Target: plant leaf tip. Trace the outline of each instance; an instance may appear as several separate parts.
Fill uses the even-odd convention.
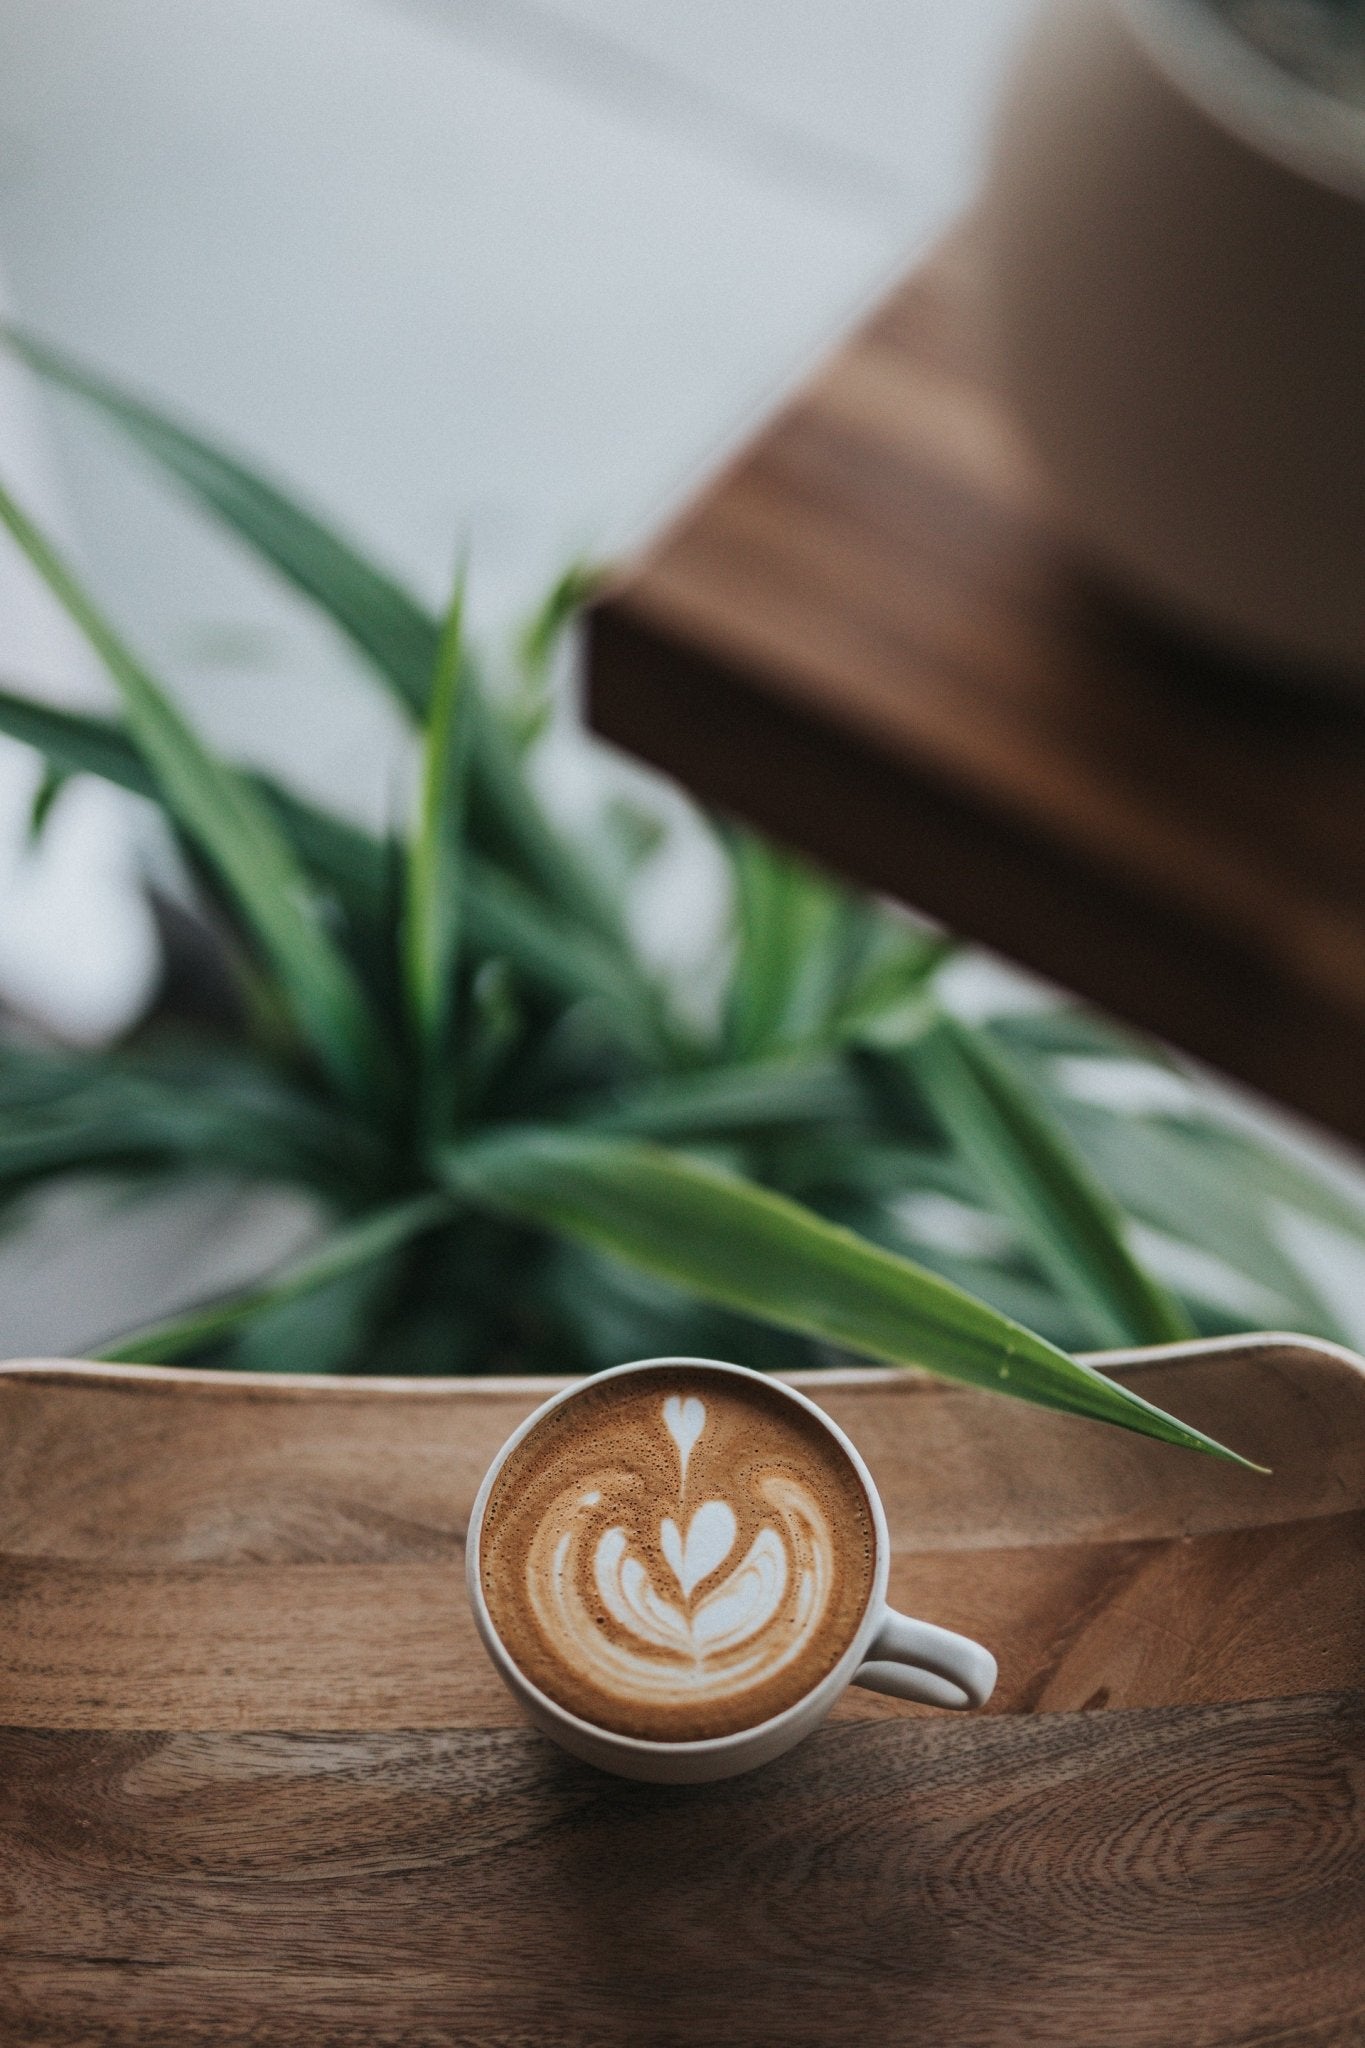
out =
[[[1221,1456],[1247,1470],[1262,1476],[1273,1476],[1274,1468],[1257,1462],[1226,1447],[1219,1446]]]
[[[1263,1476],[1272,1476],[1273,1468],[1255,1461],[1213,1438],[1191,1429],[1178,1441],[1176,1447],[1195,1450],[1233,1464]]]

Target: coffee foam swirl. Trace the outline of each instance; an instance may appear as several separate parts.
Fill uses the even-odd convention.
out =
[[[711,1498],[696,1506],[683,1533],[672,1515],[660,1519],[658,1548],[671,1572],[671,1583],[661,1589],[650,1561],[640,1555],[626,1526],[616,1522],[594,1536],[595,1522],[573,1511],[598,1507],[601,1489],[558,1501],[530,1547],[526,1575],[526,1595],[553,1651],[604,1689],[630,1699],[675,1698],[681,1689],[697,1700],[728,1694],[755,1679],[772,1676],[800,1655],[823,1616],[832,1574],[832,1534],[818,1503],[799,1481],[768,1474],[756,1488],[767,1515],[742,1558],[727,1569],[736,1545],[739,1518],[727,1500]],[[794,1586],[789,1625],[781,1625]],[[585,1580],[597,1597],[584,1598]],[[603,1609],[616,1628],[603,1626]]]
[[[536,1676],[552,1696],[597,1720],[664,1735],[709,1731],[717,1712],[727,1727],[766,1717],[789,1674],[794,1698],[836,1659],[853,1633],[847,1612],[870,1577],[871,1540],[862,1488],[855,1489],[862,1516],[847,1529],[846,1501],[857,1481],[830,1488],[832,1457],[810,1455],[815,1428],[780,1430],[772,1395],[755,1414],[713,1382],[703,1391],[650,1389],[636,1396],[627,1429],[613,1416],[600,1434],[582,1431],[541,1495],[525,1529],[518,1593],[535,1630]],[[504,1622],[506,1579],[496,1567],[483,1575],[496,1620]],[[858,1570],[847,1570],[850,1532]]]

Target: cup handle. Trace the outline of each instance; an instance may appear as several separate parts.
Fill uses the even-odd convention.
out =
[[[853,1677],[854,1684],[898,1698],[955,1710],[979,1708],[989,1699],[997,1679],[997,1664],[993,1655],[975,1641],[932,1624],[905,1616],[887,1607],[866,1658]]]

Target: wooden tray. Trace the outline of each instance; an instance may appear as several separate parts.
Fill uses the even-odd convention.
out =
[[[1365,2035],[1365,1379],[1348,1353],[1292,1339],[1266,1338],[1149,1354],[1141,1389],[1276,1466],[1269,1480],[1094,1426],[899,1374],[815,1375],[803,1382],[862,1446],[885,1497],[894,1545],[892,1599],[995,1646],[1003,1677],[992,1713],[955,1719],[855,1692],[807,1745],[758,1775],[695,1791],[624,1785],[569,1761],[524,1726],[477,1645],[462,1586],[462,1532],[479,1476],[505,1434],[547,1391],[546,1382],[300,1382],[43,1362],[0,1367],[0,2039],[7,2044],[452,2044],[667,2048],[672,2044],[1172,2044],[1361,2042]]]

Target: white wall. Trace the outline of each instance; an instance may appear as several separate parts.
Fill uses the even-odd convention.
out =
[[[0,15],[0,248],[26,320],[268,456],[435,594],[460,541],[472,545],[475,609],[488,621],[522,608],[569,554],[631,538],[946,217],[969,187],[990,82],[1021,0],[800,0],[194,0],[8,0]],[[386,728],[330,645],[202,538],[97,437],[63,416],[60,453],[92,573],[145,649],[175,672],[218,735],[379,813],[393,800]]]

